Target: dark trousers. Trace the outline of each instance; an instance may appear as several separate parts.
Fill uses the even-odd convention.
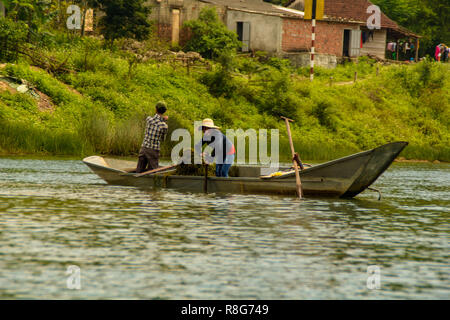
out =
[[[227,155],[225,160],[223,164],[217,164],[216,162],[216,176],[219,177],[228,177],[228,173],[230,168],[234,162],[235,155],[234,154],[232,155]]]
[[[156,169],[159,167],[159,151],[157,150],[152,149],[144,147],[142,147],[139,154],[139,158],[137,168],[135,172],[140,173]]]
[[[231,166],[231,164],[216,164],[216,177],[228,177],[228,173]]]

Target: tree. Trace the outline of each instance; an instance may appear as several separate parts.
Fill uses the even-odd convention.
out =
[[[0,61],[4,61],[8,62],[17,60],[21,47],[26,40],[28,33],[28,27],[25,23],[21,21],[15,22],[8,18],[0,18]]]
[[[220,56],[224,52],[230,52],[234,51],[242,45],[239,41],[236,33],[231,31],[221,22],[215,9],[206,7],[200,12],[198,19],[189,21],[184,24],[184,27],[189,29],[191,36],[184,48],[188,51],[196,51],[206,58],[215,58]]]
[[[54,17],[56,13],[51,9],[52,1],[50,0],[42,0],[38,1],[34,0],[1,0],[7,9],[8,17],[15,21],[22,21],[26,23],[31,30],[37,31],[41,25],[43,25],[49,21]]]
[[[97,0],[96,6],[106,14],[100,19],[99,24],[102,33],[106,40],[113,41],[120,38],[131,38],[141,41],[146,39],[150,35],[152,25],[149,21],[148,17],[151,12],[151,8],[145,4],[146,0]]]

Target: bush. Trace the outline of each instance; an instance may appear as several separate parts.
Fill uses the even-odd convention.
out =
[[[312,112],[312,115],[316,117],[321,125],[333,131],[336,131],[336,123],[332,109],[332,104],[328,101],[324,100],[320,100],[314,108]]]
[[[290,61],[286,59],[282,59],[275,57],[271,57],[267,62],[267,64],[279,70],[280,71],[288,71],[290,68]]]
[[[263,87],[258,90],[257,94],[252,97],[249,97],[251,101],[255,103],[260,111],[276,117],[284,116],[293,119],[297,119],[297,114],[299,107],[299,102],[293,91],[292,83],[290,80],[290,73],[285,72],[281,72],[274,68],[270,68],[261,73],[262,76],[260,80],[264,85]]]
[[[191,36],[185,46],[185,51],[194,51],[200,53],[203,57],[212,59],[218,57],[223,53],[228,54],[241,47],[241,43],[238,40],[237,34],[231,31],[221,22],[215,9],[207,7],[201,11],[198,19],[189,21],[184,24],[184,27],[188,29]]]
[[[100,18],[99,26],[104,37],[111,42],[116,39],[123,38],[132,38],[140,41],[146,39],[150,36],[152,29],[152,25],[148,18],[151,12],[151,7],[145,4],[145,0],[117,0],[113,1],[105,0],[97,0],[100,6],[100,9],[106,14]]]
[[[445,66],[441,64],[426,60],[413,66],[402,66],[390,69],[390,74],[393,79],[400,82],[402,87],[412,96],[417,97],[421,96],[423,92],[429,89],[442,89],[448,80],[449,76]]]
[[[20,48],[25,41],[28,33],[28,27],[25,23],[21,22],[15,22],[9,19],[5,18],[0,18],[0,61],[8,62],[17,61],[19,54]]]
[[[200,77],[200,81],[208,87],[210,92],[213,96],[218,97],[223,96],[227,98],[231,98],[238,87],[234,81],[231,73],[233,69],[234,63],[232,55],[222,53],[219,58],[220,65],[218,66],[217,70],[205,73]]]

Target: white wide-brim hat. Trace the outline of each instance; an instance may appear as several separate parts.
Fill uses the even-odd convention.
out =
[[[201,128],[202,127],[204,127],[212,129],[219,129],[220,127],[214,125],[214,124],[213,120],[208,118],[209,119],[204,119],[202,122]]]

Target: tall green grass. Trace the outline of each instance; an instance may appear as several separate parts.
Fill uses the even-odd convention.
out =
[[[60,130],[54,130],[43,128],[39,128],[33,127],[25,123],[16,122],[11,124],[0,119],[0,144],[2,153],[15,154],[22,154],[27,153],[61,155],[81,155],[89,151],[83,140],[78,135],[68,131]]]
[[[314,84],[302,75],[307,71],[293,69],[280,59],[253,59],[246,57],[236,57],[227,62],[227,74],[221,74],[223,67],[215,61],[211,72],[204,69],[192,69],[189,76],[182,65],[154,61],[138,64],[132,77],[128,76],[128,63],[117,50],[108,50],[95,43],[88,48],[81,40],[73,43],[57,44],[47,50],[57,56],[70,55],[69,63],[77,72],[54,77],[41,70],[30,67],[27,61],[5,67],[5,73],[31,82],[40,90],[50,96],[56,106],[54,112],[42,112],[37,109],[36,102],[21,95],[0,94],[0,119],[5,125],[0,131],[0,148],[7,152],[49,153],[83,155],[94,153],[121,155],[136,155],[142,142],[146,117],[153,114],[156,101],[163,100],[169,104],[169,140],[162,145],[162,155],[168,157],[175,142],[170,142],[170,133],[177,128],[187,128],[193,134],[193,121],[211,117],[224,129],[280,129],[280,152],[282,161],[290,160],[290,151],[284,122],[278,116],[282,114],[293,117],[292,130],[296,149],[304,160],[324,160],[336,158],[394,141],[407,141],[411,143],[402,155],[407,158],[450,161],[450,112],[449,65],[425,62],[409,66],[384,66],[377,77],[374,61],[363,59],[357,64],[347,64],[332,70],[319,69]],[[354,84],[329,86],[329,77],[333,76],[335,81],[351,81],[356,70],[361,80]],[[214,79],[225,80],[230,89],[225,92],[219,91]]]

